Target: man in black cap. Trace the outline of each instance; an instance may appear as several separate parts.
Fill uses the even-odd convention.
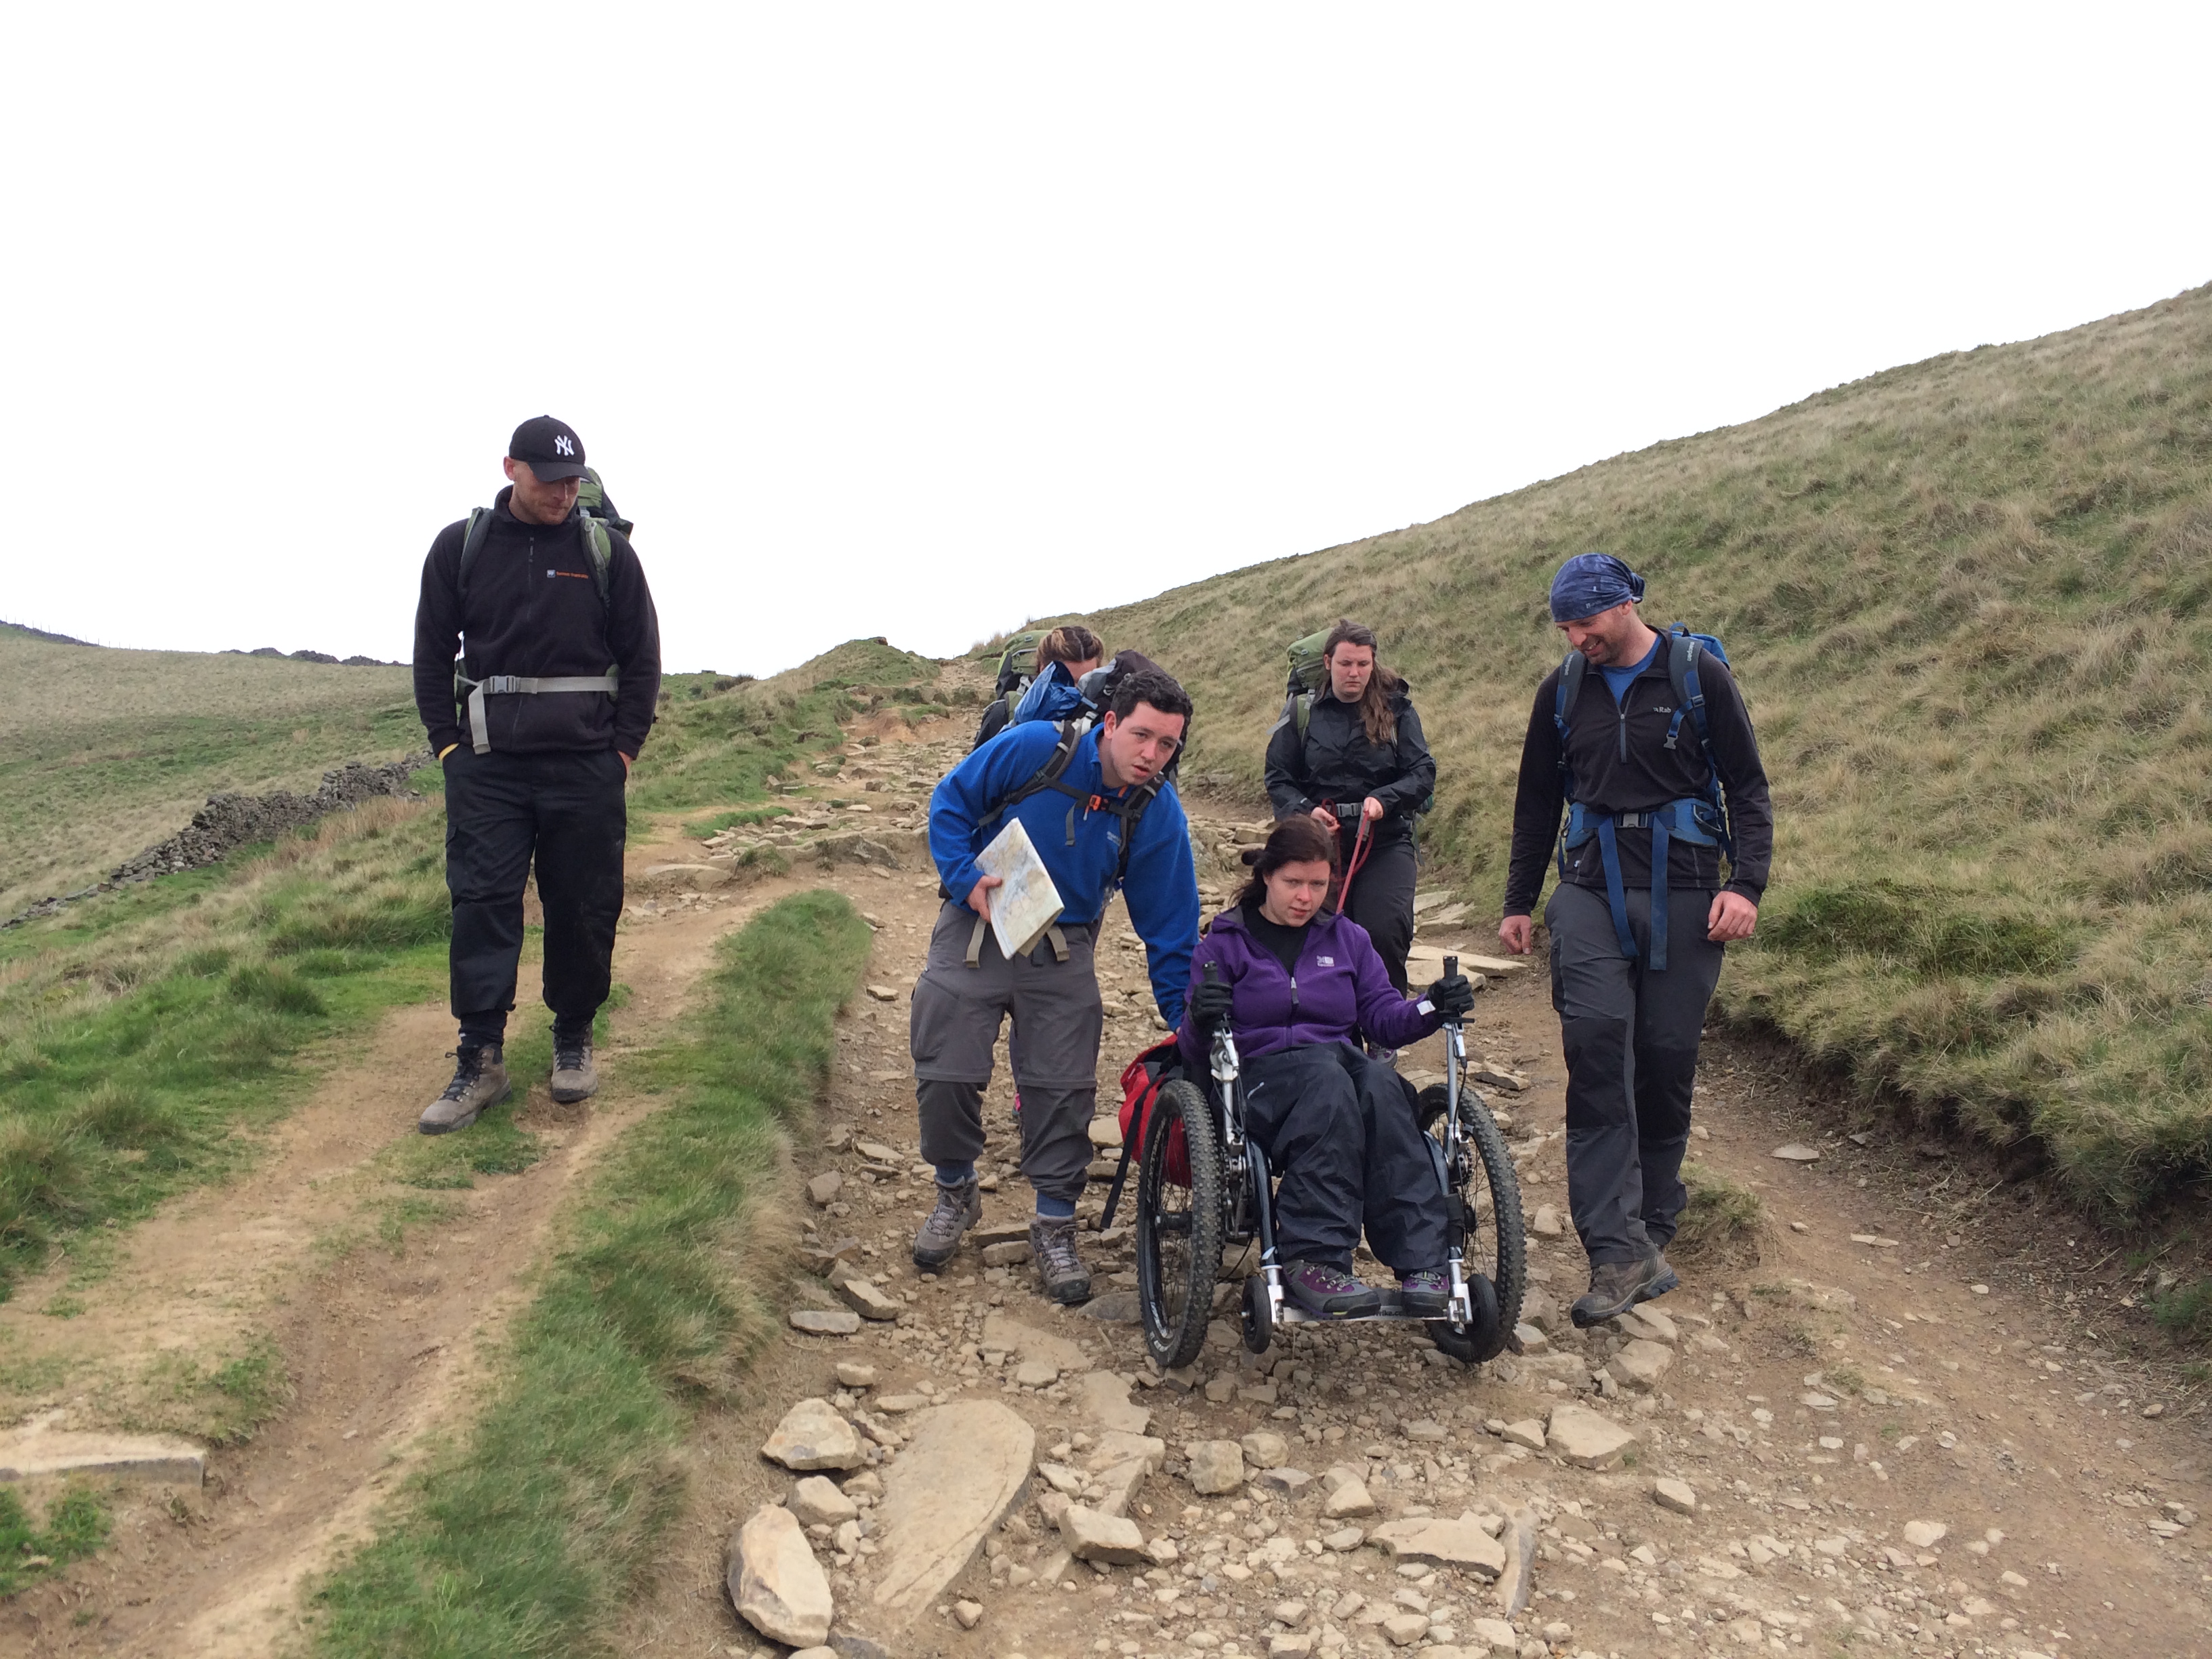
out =
[[[553,1098],[564,1103],[587,1098],[598,1087],[591,1043],[592,1020],[610,990],[611,949],[622,906],[626,777],[653,720],[660,668],[657,616],[641,564],[623,534],[578,509],[578,489],[587,471],[582,441],[568,424],[546,415],[516,428],[504,465],[509,488],[438,535],[423,565],[413,670],[417,707],[446,775],[447,878],[453,902],[451,1005],[460,1027],[453,1079],[419,1120],[425,1134],[464,1128],[509,1091],[502,1051],[507,1015],[514,1005],[526,888],[533,864],[544,915],[543,994],[554,1016]]]

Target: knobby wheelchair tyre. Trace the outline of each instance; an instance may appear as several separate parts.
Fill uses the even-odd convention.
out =
[[[1463,1144],[1471,1150],[1491,1198],[1491,1249],[1486,1262],[1470,1253],[1468,1266],[1488,1277],[1497,1297],[1496,1332],[1488,1340],[1473,1344],[1443,1322],[1431,1322],[1440,1347],[1468,1364],[1492,1358],[1508,1346],[1524,1299],[1527,1282],[1526,1235],[1516,1172],[1503,1133],[1478,1092],[1462,1088],[1460,1099]],[[1421,1091],[1420,1122],[1427,1129],[1443,1115],[1449,1091],[1441,1084]],[[1474,1193],[1462,1191],[1470,1234],[1476,1230]]]
[[[1223,1253],[1224,1178],[1218,1120],[1211,1103],[1198,1087],[1179,1078],[1163,1085],[1151,1114],[1139,1157],[1135,1225],[1141,1322],[1148,1352],[1163,1369],[1188,1365],[1203,1348]],[[1170,1179],[1167,1168],[1173,1127],[1181,1125],[1191,1176],[1188,1187]]]

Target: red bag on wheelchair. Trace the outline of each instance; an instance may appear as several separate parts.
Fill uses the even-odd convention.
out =
[[[1180,1054],[1176,1039],[1171,1037],[1138,1054],[1121,1075],[1125,1096],[1119,1116],[1121,1133],[1133,1161],[1140,1163],[1151,1114],[1166,1072],[1177,1062]],[[1164,1158],[1164,1175],[1171,1183],[1188,1187],[1190,1176],[1187,1143],[1179,1121],[1171,1127]]]

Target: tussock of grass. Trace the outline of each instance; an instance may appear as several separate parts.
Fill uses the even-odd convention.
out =
[[[1243,570],[1086,618],[1113,647],[1138,646],[1184,678],[1199,705],[1182,775],[1257,790],[1266,734],[1281,709],[1287,641],[1347,612],[1378,629],[1384,660],[1408,675],[1441,769],[1425,846],[1494,904],[1504,878],[1514,781],[1535,684],[1564,653],[1544,607],[1549,577],[1562,557],[1596,546],[1619,554],[1650,577],[1652,621],[1687,620],[1726,639],[1757,722],[1777,803],[1778,863],[1753,948],[1732,951],[1719,998],[1725,1018],[1779,1032],[1871,1094],[1889,1090],[2001,1143],[2037,1137],[2080,1196],[2120,1214],[2212,1176],[2212,821],[2202,789],[2212,720],[2212,288],[2041,340],[1940,357],[1825,392],[1750,424],[1654,446],[1391,534]]]
[[[836,1011],[854,989],[869,949],[870,931],[842,896],[817,890],[781,902],[723,944],[707,1006],[683,1039],[641,1062],[670,1103],[625,1133],[595,1179],[533,1304],[515,1327],[489,1402],[461,1446],[420,1479],[381,1536],[317,1589],[313,1645],[323,1655],[501,1656],[599,1652],[599,1632],[642,1574],[681,1494],[673,1454],[698,1403],[738,1389],[741,1365],[772,1328],[772,1312],[753,1290],[766,1271],[738,1254],[746,1219],[771,1178],[783,1123],[807,1108],[828,1074]]]
[[[360,1026],[392,1004],[434,994],[441,980],[447,912],[438,815],[419,805],[390,801],[333,817],[206,879],[207,872],[161,880],[13,931],[0,957],[0,1295],[57,1240],[85,1227],[140,1216],[167,1194],[234,1169],[247,1144],[236,1133],[277,1118],[309,1081],[297,1059],[313,1043]]]
[[[1704,1259],[1732,1263],[1753,1263],[1758,1260],[1758,1237],[1764,1220],[1763,1204],[1758,1194],[1747,1185],[1692,1159],[1683,1164],[1681,1173],[1689,1197],[1669,1252],[1688,1260]]]
[[[293,1397],[294,1385],[280,1350],[264,1334],[246,1338],[236,1350],[205,1358],[178,1348],[163,1352],[112,1403],[125,1428],[135,1431],[181,1434],[218,1446],[240,1445],[282,1411]]]
[[[2212,1343],[2212,1279],[2204,1279],[2176,1287],[2153,1300],[2149,1308],[2157,1324],[2180,1340],[2197,1343]]]
[[[44,1527],[33,1527],[21,1495],[11,1487],[0,1487],[0,1597],[10,1596],[37,1580],[60,1571],[71,1561],[98,1549],[109,1534],[111,1522],[106,1507],[89,1488],[72,1485],[52,1498],[46,1507]]]

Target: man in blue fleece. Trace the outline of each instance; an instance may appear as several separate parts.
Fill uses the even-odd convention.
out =
[[[1015,1018],[1009,1054],[1021,1096],[1022,1170],[1037,1193],[1030,1238],[1044,1293],[1062,1304],[1086,1300],[1091,1282],[1076,1251],[1074,1205],[1085,1181],[1103,1015],[1092,956],[1098,920],[1118,885],[1146,951],[1157,1008],[1170,1027],[1180,1023],[1200,909],[1185,815],[1165,769],[1182,744],[1193,707],[1185,691],[1165,672],[1146,668],[1121,678],[1102,723],[1079,738],[1057,779],[1039,781],[1060,744],[1062,726],[1042,720],[1010,727],[970,755],[937,786],[930,807],[929,846],[947,892],[912,1000],[910,1029],[923,1158],[936,1166],[937,1204],[913,1242],[916,1266],[934,1272],[951,1259],[963,1233],[981,1218],[975,1160],[985,1146],[981,1101],[1002,1021]],[[1020,818],[1066,907],[1058,922],[1029,954],[1009,962],[988,925],[995,878],[981,874],[974,858],[1013,817]]]

